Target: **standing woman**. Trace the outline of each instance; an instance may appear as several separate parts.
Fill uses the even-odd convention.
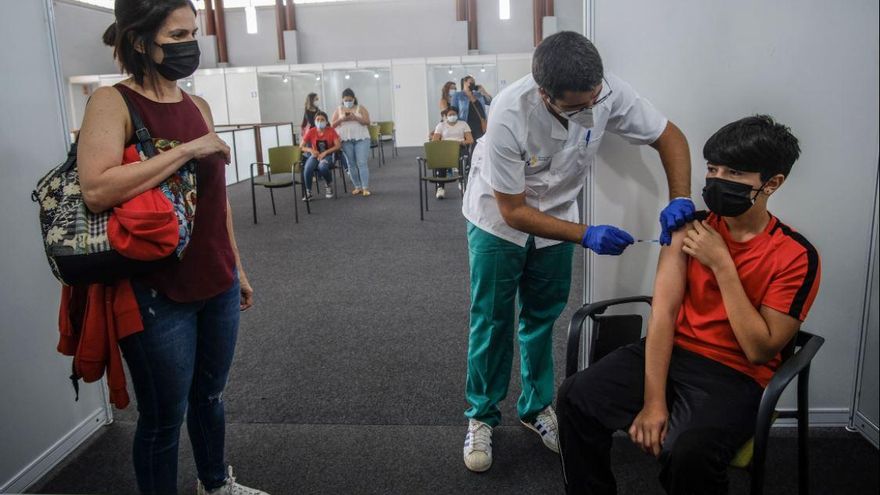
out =
[[[482,137],[485,132],[485,126],[487,122],[488,108],[493,98],[484,87],[476,84],[474,77],[470,75],[467,75],[461,79],[461,91],[456,93],[454,103],[459,109],[459,118],[467,123],[470,127],[475,141]]]
[[[450,106],[454,105],[453,99],[457,91],[456,87],[456,83],[453,81],[447,81],[443,86],[441,90],[441,96],[439,102],[439,109],[441,112],[445,110]]]
[[[321,110],[318,106],[319,98],[316,93],[312,92],[307,95],[304,107],[304,113],[301,125],[301,136],[304,136],[307,131],[315,126],[315,116]]]
[[[337,131],[342,141],[342,149],[349,167],[349,174],[354,186],[351,194],[356,195],[370,196],[369,185],[369,178],[368,157],[370,150],[370,135],[369,131],[370,117],[366,108],[359,105],[356,97],[352,89],[348,88],[342,92],[342,105],[336,109],[331,120],[331,124]]]
[[[253,305],[253,291],[242,268],[234,237],[231,210],[226,196],[225,169],[231,150],[214,132],[211,111],[204,99],[181,92],[176,81],[192,74],[198,66],[200,53],[196,39],[196,10],[189,0],[115,0],[115,21],[102,36],[105,43],[114,47],[114,57],[131,77],[114,86],[98,89],[88,104],[79,136],[78,165],[83,197],[88,208],[96,213],[107,210],[157,185],[190,160],[197,160],[197,189],[198,203],[192,236],[183,260],[132,281],[145,330],[120,340],[119,344],[129,368],[139,413],[133,444],[133,460],[139,491],[144,494],[176,494],[179,431],[185,416],[198,474],[198,493],[259,495],[265,493],[236,483],[224,456],[225,422],[222,395],[233,358],[240,313]],[[140,114],[155,142],[169,141],[160,154],[135,164],[121,166],[124,147],[135,139],[123,93]]]

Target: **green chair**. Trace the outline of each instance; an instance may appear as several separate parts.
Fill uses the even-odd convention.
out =
[[[396,131],[393,121],[378,121],[380,143],[382,143],[390,141],[392,145],[392,156],[397,158],[398,154],[396,139]]]
[[[371,142],[370,144],[371,152],[375,157],[375,149],[378,148],[379,149],[380,161],[379,160],[380,167],[385,161],[384,152],[384,148],[381,144],[380,128],[378,124],[370,124],[369,129]]]
[[[428,183],[442,184],[458,182],[464,190],[464,184],[463,165],[468,156],[460,154],[461,145],[456,141],[429,141],[424,144],[425,157],[416,157],[419,167],[420,219],[424,221],[424,212],[428,210]],[[445,177],[435,177],[431,172],[440,169],[453,169],[452,174]]]
[[[729,465],[735,468],[747,469],[751,475],[750,495],[762,495],[766,473],[766,457],[770,427],[777,418],[797,419],[798,453],[798,479],[799,495],[809,494],[808,429],[808,402],[809,376],[811,361],[825,341],[822,337],[800,330],[782,352],[782,362],[764,391],[757,413],[755,436],[738,449]],[[653,299],[648,296],[633,296],[585,304],[575,312],[569,324],[565,376],[573,376],[578,370],[578,359],[580,352],[581,334],[585,321],[589,318],[592,324],[589,348],[584,356],[588,366],[620,347],[640,341],[642,329],[642,317],[638,314],[622,314],[604,315],[607,308],[624,304],[641,303],[651,305]],[[781,395],[791,381],[797,377],[797,409],[793,411],[777,411],[776,406]]]
[[[250,164],[250,176],[252,198],[253,218],[255,225],[257,221],[255,190],[256,186],[261,186],[269,190],[274,216],[277,212],[274,199],[274,189],[292,187],[294,196],[295,220],[298,224],[298,206],[295,186],[302,183],[296,179],[296,175],[301,169],[301,150],[295,146],[281,146],[268,149],[269,162],[255,162]],[[255,166],[262,166],[266,173],[262,175],[255,175]]]

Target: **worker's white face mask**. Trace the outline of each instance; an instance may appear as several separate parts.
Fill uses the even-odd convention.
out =
[[[561,113],[562,116],[568,120],[577,124],[584,128],[592,128],[594,125],[593,112],[592,108],[588,109],[583,109],[577,112],[571,114]]]

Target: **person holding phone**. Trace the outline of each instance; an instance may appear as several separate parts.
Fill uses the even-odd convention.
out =
[[[466,75],[461,80],[461,91],[456,92],[453,101],[453,105],[459,109],[459,117],[462,121],[466,122],[471,129],[473,137],[475,141],[482,137],[486,130],[488,119],[488,107],[492,101],[492,95],[481,85],[477,84],[473,75]]]
[[[360,105],[352,89],[348,88],[342,92],[342,104],[334,112],[331,122],[342,140],[342,150],[348,164],[349,175],[354,186],[352,195],[370,196],[369,185],[369,172],[368,161],[371,140],[369,131],[370,117],[369,113],[365,107]]]

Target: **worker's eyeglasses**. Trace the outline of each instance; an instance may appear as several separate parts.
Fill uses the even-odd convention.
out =
[[[590,110],[608,99],[613,92],[613,90],[610,86],[605,78],[603,76],[603,86],[600,92],[601,97],[598,98],[589,105],[576,110],[568,111],[563,110],[554,103],[553,102],[553,98],[551,98],[551,104],[555,107],[554,109],[561,115],[567,118],[570,118],[586,110]],[[607,94],[601,95],[605,88],[608,88]]]

